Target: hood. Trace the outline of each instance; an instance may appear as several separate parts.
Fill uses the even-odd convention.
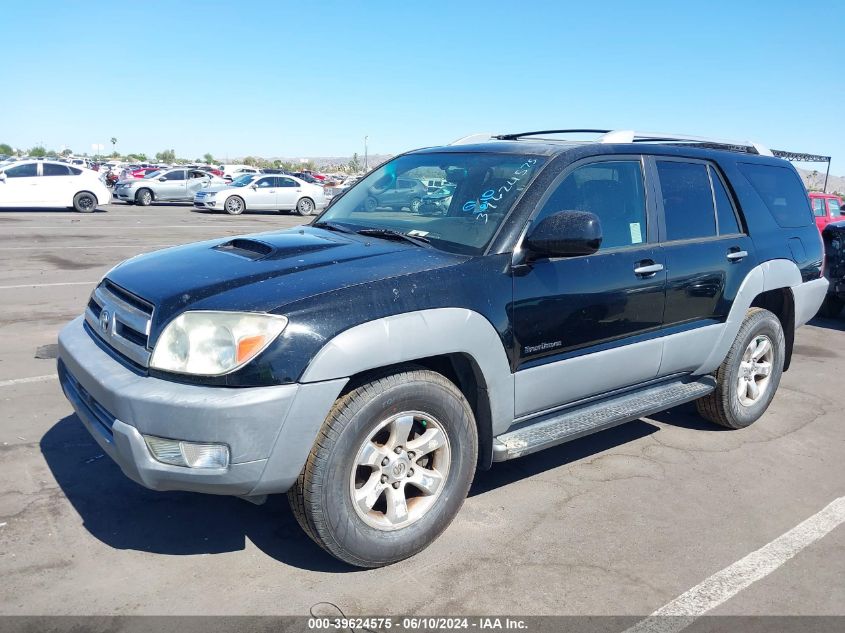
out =
[[[405,243],[336,233],[309,227],[214,240],[166,249],[138,256],[124,262],[107,273],[107,278],[124,289],[152,303],[155,307],[152,336],[156,336],[164,324],[186,309],[231,310],[281,312],[286,304],[340,288],[457,264],[467,258]]]

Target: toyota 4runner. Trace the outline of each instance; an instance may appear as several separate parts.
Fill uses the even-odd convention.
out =
[[[356,566],[375,567],[407,558],[425,548],[449,525],[462,505],[475,471],[691,401],[709,421],[738,430],[762,417],[790,363],[795,329],[813,317],[826,295],[822,242],[797,171],[759,145],[598,129],[595,141],[572,141],[560,130],[466,140],[400,155],[379,167],[335,199],[309,226],[185,245],[135,257],[110,270],[93,292],[84,313],[60,333],[58,366],[62,388],[86,428],[126,475],[147,488],[235,495],[259,501],[268,494],[287,492],[294,514],[307,535],[333,555]],[[443,213],[425,216],[404,205],[372,206],[371,190],[390,190],[398,180],[438,178],[454,190]]]

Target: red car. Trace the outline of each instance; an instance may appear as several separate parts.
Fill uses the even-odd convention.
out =
[[[224,172],[221,170],[216,168],[210,167],[200,167],[201,170],[222,178],[224,176]]]
[[[157,168],[151,167],[145,167],[147,168],[142,168],[131,171],[132,178],[144,178],[148,174],[158,170]]]
[[[815,219],[818,228],[821,232],[827,224],[845,219],[842,199],[836,195],[814,192],[810,192],[809,196]]]

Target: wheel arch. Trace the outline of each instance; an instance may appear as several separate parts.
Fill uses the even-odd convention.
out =
[[[706,361],[693,374],[706,374],[712,372],[722,363],[742,324],[748,309],[753,306],[768,309],[777,315],[784,330],[787,347],[784,370],[788,367],[791,357],[795,328],[799,325],[795,321],[795,311],[794,288],[802,285],[802,275],[794,261],[783,259],[765,261],[749,271],[742,283],[733,302],[720,337]]]
[[[152,188],[147,186],[143,186],[138,188],[135,192],[133,198],[137,200],[137,197],[140,192],[145,190],[150,192],[151,198],[153,200],[157,200],[156,191]]]
[[[469,402],[476,417],[479,436],[479,467],[488,468],[492,460],[492,437],[510,426],[513,421],[514,402],[513,379],[504,347],[496,331],[487,319],[473,311],[457,308],[440,308],[396,315],[360,324],[338,335],[324,345],[311,361],[300,379],[303,383],[348,378],[350,386],[368,381],[377,372],[391,371],[409,363],[423,366],[443,374],[457,385]]]

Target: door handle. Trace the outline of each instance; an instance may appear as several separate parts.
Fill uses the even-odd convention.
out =
[[[648,263],[649,260],[642,262],[638,266],[634,268],[634,273],[639,276],[651,276],[663,270],[664,266],[658,263]]]
[[[733,250],[727,253],[727,259],[733,261],[738,261],[748,256],[748,252],[744,250]]]

